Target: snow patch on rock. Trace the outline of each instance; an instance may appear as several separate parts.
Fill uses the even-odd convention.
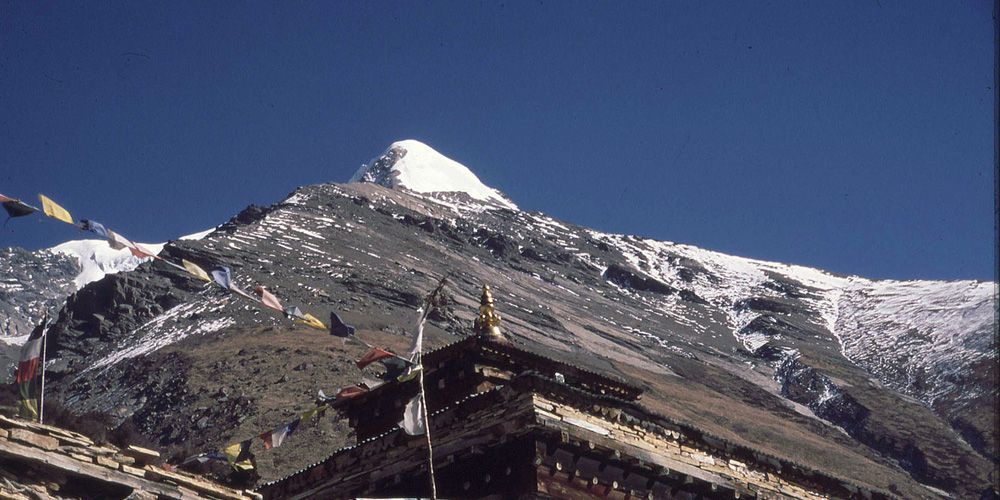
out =
[[[943,396],[961,394],[963,399],[978,396],[971,392],[971,384],[960,390],[977,365],[996,363],[995,315],[995,283],[976,281],[873,281],[854,277],[838,294],[838,317],[835,328],[847,357],[878,376],[882,382],[904,393],[918,398],[930,405]]]
[[[818,269],[733,256],[682,244],[590,231],[591,237],[616,247],[633,267],[678,289],[690,289],[727,313],[728,326],[737,340],[751,352],[761,348],[768,339],[750,334],[744,328],[762,314],[742,304],[751,299],[780,299],[783,293],[774,289],[775,276],[803,286],[797,299],[815,312],[825,328],[837,338],[844,356],[876,377],[884,384],[929,406],[942,397],[966,399],[976,396],[965,387],[968,376],[980,363],[997,360],[995,329],[995,283],[976,281],[907,281],[873,280],[855,276],[837,276]],[[684,259],[699,266],[706,272],[693,273],[679,262]]]
[[[216,230],[218,228],[214,227],[205,230],[190,234],[182,236],[177,239],[181,240],[200,240],[207,236]]]

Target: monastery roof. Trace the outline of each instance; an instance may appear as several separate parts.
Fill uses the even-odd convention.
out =
[[[518,357],[522,360],[535,366],[534,370],[539,371],[543,367],[554,373],[560,373],[568,378],[574,385],[582,383],[599,394],[614,396],[623,400],[631,401],[640,399],[643,389],[613,375],[592,371],[556,358],[546,353],[507,341],[500,341],[490,338],[478,336],[469,336],[423,354],[423,363],[431,372],[439,362],[451,357],[460,352],[478,349],[485,349],[513,357]],[[377,398],[393,390],[400,385],[394,381],[381,385],[362,395],[343,402],[340,408],[348,408],[373,398]]]

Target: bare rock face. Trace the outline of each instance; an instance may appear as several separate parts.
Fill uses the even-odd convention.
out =
[[[81,269],[80,263],[70,256],[43,250],[31,252],[20,248],[0,248],[0,338],[23,336],[29,334],[37,320],[46,312],[57,310],[68,295],[75,290],[74,279]]]
[[[997,395],[995,340],[982,337],[982,284],[965,282],[948,307],[968,313],[951,327],[962,341],[945,350],[923,326],[939,324],[931,315],[915,326],[896,312],[919,308],[920,299],[946,300],[939,288],[953,283],[920,282],[907,303],[891,283],[828,274],[818,270],[729,256],[686,245],[598,232],[458,192],[415,192],[388,182],[401,155],[391,150],[373,163],[370,182],[305,186],[273,206],[248,208],[205,239],[168,243],[162,256],[205,266],[229,265],[238,285],[248,290],[260,283],[286,303],[322,318],[335,310],[368,342],[401,352],[408,346],[420,299],[447,273],[450,283],[428,325],[426,347],[435,348],[470,334],[481,284],[490,283],[504,322],[503,331],[513,341],[579,365],[634,381],[646,387],[644,403],[652,410],[754,448],[909,498],[936,497],[938,490],[975,498],[991,489],[989,474],[996,466],[995,416]],[[66,302],[52,331],[51,393],[80,412],[98,410],[131,419],[146,436],[162,444],[200,451],[251,437],[282,423],[309,407],[318,389],[330,394],[365,377],[353,364],[368,348],[302,327],[157,261],[86,286]],[[280,448],[257,454],[263,478],[274,478],[319,460],[350,440],[346,424],[328,416]],[[899,324],[923,333],[931,362],[892,356],[895,340],[910,345],[919,339],[896,332]],[[962,378],[935,369],[953,364],[976,373]],[[879,357],[856,347],[878,345]]]

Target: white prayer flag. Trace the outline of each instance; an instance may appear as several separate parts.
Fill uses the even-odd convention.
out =
[[[403,416],[403,420],[398,424],[408,435],[420,435],[426,433],[426,424],[424,420],[424,413],[422,400],[420,395],[418,394],[408,402],[404,409]]]

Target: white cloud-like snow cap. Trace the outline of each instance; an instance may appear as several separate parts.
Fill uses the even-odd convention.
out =
[[[474,199],[493,203],[506,208],[517,210],[517,206],[497,190],[483,184],[469,168],[443,155],[424,143],[414,140],[403,140],[392,144],[383,155],[360,168],[349,182],[373,182],[395,188],[400,187],[418,193],[462,192]],[[392,161],[391,166],[384,163]]]
[[[76,277],[75,282],[78,289],[91,282],[102,279],[105,275],[134,269],[140,264],[149,260],[135,257],[126,249],[116,250],[111,248],[105,240],[73,240],[54,246],[50,250],[54,252],[66,254],[77,258],[82,268],[81,273]],[[156,254],[163,250],[164,243],[150,244],[139,244]]]
[[[151,260],[150,258],[140,258],[133,256],[128,249],[117,250],[110,247],[107,241],[94,239],[68,241],[50,248],[52,252],[65,254],[77,258],[82,268],[80,274],[74,279],[77,289],[81,289],[89,283],[102,279],[105,275],[134,270],[141,263]],[[138,243],[144,248],[158,255],[163,249],[166,243]],[[182,240],[199,240],[216,229],[212,228],[207,230],[179,237]]]

